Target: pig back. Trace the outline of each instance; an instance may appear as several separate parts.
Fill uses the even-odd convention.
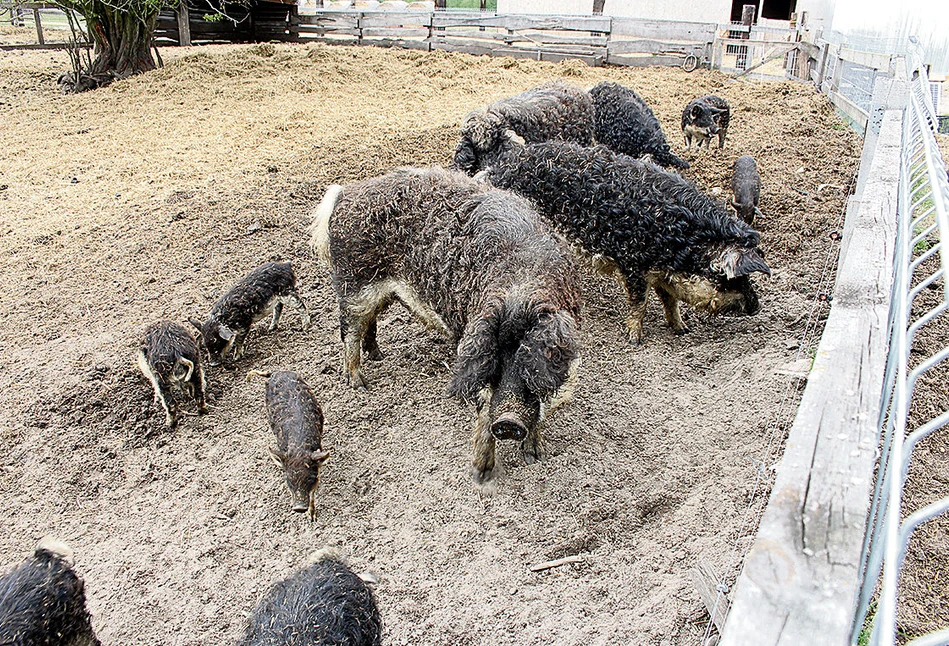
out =
[[[288,371],[279,371],[271,374],[266,388],[266,401],[268,417],[281,452],[285,452],[289,446],[311,450],[320,449],[323,423],[323,416],[321,408],[309,387],[296,373]]]

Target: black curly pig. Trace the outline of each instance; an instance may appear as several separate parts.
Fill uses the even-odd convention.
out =
[[[594,263],[602,272],[614,274],[628,291],[630,311],[626,322],[629,339],[636,344],[642,343],[647,288],[651,286],[663,303],[666,320],[677,334],[689,330],[680,315],[679,300],[690,304],[698,310],[713,314],[728,312],[754,314],[760,309],[757,294],[749,277],[754,271],[771,275],[759,246],[759,234],[677,174],[601,147],[585,148],[563,143],[549,142],[515,148],[501,157],[497,165],[483,174],[483,178],[496,186],[514,191],[530,199],[563,235],[593,257]]]
[[[689,163],[673,154],[658,120],[649,106],[634,90],[612,82],[603,82],[588,90],[593,102],[595,114],[595,136],[596,142],[616,152],[638,158],[648,154],[653,161],[661,166],[685,169],[689,168]]]
[[[569,254],[526,200],[458,173],[439,169],[405,169],[343,187],[332,186],[316,211],[311,229],[313,246],[329,268],[338,298],[346,375],[352,387],[367,388],[361,367],[361,349],[370,360],[382,357],[376,338],[376,317],[396,299],[432,328],[443,331],[458,345],[449,392],[464,401],[475,403],[478,412],[474,430],[474,477],[483,484],[495,477],[495,439],[519,439],[523,456],[529,464],[543,457],[539,429],[543,414],[570,394],[578,353],[580,302],[576,270]]]
[[[274,584],[265,594],[249,619],[239,646],[381,646],[382,621],[372,590],[342,560],[327,550],[322,550],[315,555],[313,563],[299,570],[289,577]]]
[[[581,145],[590,145],[593,140],[594,109],[590,97],[581,89],[559,81],[555,81],[514,96],[494,101],[484,109],[473,111],[466,116],[461,131],[461,140],[455,150],[453,168],[472,175],[492,164],[500,153],[514,145],[552,140],[572,141]]]
[[[245,342],[253,325],[263,319],[270,317],[269,331],[275,331],[285,303],[293,305],[300,311],[304,329],[310,326],[310,317],[296,287],[296,277],[290,262],[267,262],[255,268],[230,289],[216,302],[208,316],[203,322],[193,318],[188,319],[200,333],[209,355],[209,364],[213,366],[221,364],[230,352],[238,360],[243,354]]]
[[[33,556],[12,568],[0,578],[0,644],[15,646],[45,646],[53,644],[61,646],[99,646],[100,642],[96,636],[91,623],[91,616],[87,609],[84,582],[73,570],[74,561],[72,549],[66,544],[52,538],[43,538],[36,547]]]

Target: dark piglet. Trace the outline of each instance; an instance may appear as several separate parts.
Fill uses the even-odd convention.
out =
[[[454,168],[472,175],[492,164],[500,153],[514,145],[546,141],[550,139],[571,141],[584,145],[591,145],[593,136],[593,106],[589,96],[581,89],[559,81],[555,81],[514,96],[494,101],[484,109],[473,111],[466,116],[461,131],[461,139],[456,148],[453,163]]]
[[[39,542],[32,557],[14,567],[0,578],[0,644],[12,646],[99,646],[86,605],[84,582],[73,570],[73,551],[62,542],[47,538]]]
[[[261,600],[250,618],[243,637],[237,646],[379,646],[381,642],[382,622],[372,591],[347,565],[333,555],[324,552],[317,555],[317,561],[272,586]]]
[[[738,158],[734,164],[731,186],[734,196],[732,203],[740,219],[752,226],[757,218],[762,215],[758,207],[760,195],[761,181],[756,162],[752,156],[746,155]]]
[[[682,177],[653,165],[600,147],[584,148],[569,144],[551,142],[515,148],[501,157],[498,164],[484,174],[490,183],[528,197],[566,238],[591,254],[598,269],[616,276],[628,292],[630,312],[626,322],[629,339],[638,345],[642,340],[647,290],[651,285],[663,303],[667,321],[677,334],[688,331],[679,311],[679,300],[710,314],[730,312],[752,314],[759,310],[758,296],[748,276],[753,272],[771,273],[759,248],[759,234],[732,216],[725,206],[708,198]]]
[[[311,518],[315,517],[315,500],[320,468],[328,458],[329,452],[322,449],[321,444],[324,419],[321,408],[309,387],[296,373],[288,371],[263,372],[250,370],[247,379],[258,376],[268,378],[266,389],[266,406],[269,421],[276,439],[277,447],[271,451],[277,464],[285,471],[287,484],[293,499],[292,511],[300,513],[308,511]]]
[[[145,331],[140,350],[137,356],[137,364],[141,371],[153,386],[156,401],[160,403],[166,414],[166,426],[173,428],[177,425],[178,414],[175,393],[183,393],[196,401],[199,413],[206,413],[205,392],[206,386],[199,345],[188,329],[183,325],[170,321],[160,321],[149,326]]]
[[[690,101],[682,113],[681,126],[688,150],[691,150],[694,138],[697,149],[701,148],[703,144],[707,144],[712,137],[719,136],[719,149],[723,148],[730,120],[730,105],[723,99],[713,95],[709,95]]]
[[[593,101],[595,112],[595,138],[598,143],[616,152],[638,158],[649,154],[653,161],[661,166],[685,169],[689,167],[689,163],[672,153],[658,120],[649,106],[636,92],[631,89],[612,82],[602,82],[591,89],[589,93]]]
[[[447,334],[457,345],[449,393],[476,406],[473,465],[476,482],[485,483],[494,477],[496,439],[520,439],[522,456],[529,464],[542,458],[539,424],[544,413],[570,393],[569,381],[578,358],[579,292],[574,264],[547,226],[524,199],[463,175],[439,169],[405,169],[343,187],[332,186],[313,216],[312,245],[330,270],[339,301],[341,337],[344,345],[345,371],[352,387],[366,388],[361,361],[361,350],[370,358],[381,356],[376,337],[376,318],[397,299],[431,327]]]
[[[267,317],[271,317],[269,331],[276,329],[284,304],[295,305],[301,312],[304,329],[310,326],[310,316],[296,288],[296,278],[290,262],[267,262],[254,269],[219,299],[204,322],[191,318],[191,322],[201,333],[203,342],[209,353],[210,365],[219,365],[230,352],[238,360],[243,354],[244,344],[253,324]]]

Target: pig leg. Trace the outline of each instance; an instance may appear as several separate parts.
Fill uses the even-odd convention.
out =
[[[244,345],[248,335],[249,335],[249,330],[239,332],[235,333],[235,337],[233,343],[233,357],[235,360],[241,358],[244,353]]]
[[[495,449],[496,441],[490,430],[491,425],[489,412],[490,390],[489,388],[488,397],[482,397],[478,404],[477,417],[475,423],[473,437],[473,455],[472,476],[477,484],[486,485],[494,479],[495,473]]]
[[[521,455],[527,465],[531,465],[544,459],[544,453],[539,428],[541,424],[538,422],[533,428],[529,430],[526,438],[522,441],[520,449]]]
[[[624,276],[618,272],[621,284],[626,287],[630,308],[626,321],[626,325],[629,341],[635,345],[642,345],[643,323],[646,311],[647,281],[641,276]]]
[[[206,382],[203,367],[199,365],[196,368],[192,377],[192,382],[194,390],[194,395],[198,409],[199,414],[204,414],[208,412],[205,395],[206,389]]]
[[[662,302],[664,309],[665,318],[676,334],[683,334],[689,332],[689,328],[684,322],[681,316],[678,299],[661,285],[655,285],[654,290]]]
[[[286,298],[287,302],[291,304],[299,310],[302,320],[303,329],[308,329],[311,324],[311,318],[305,303],[295,288],[289,292]]]
[[[384,355],[378,346],[377,337],[377,320],[375,318],[367,325],[365,335],[362,340],[362,349],[365,353],[368,360],[377,361],[384,359]]]
[[[366,328],[366,322],[348,313],[344,309],[345,305],[341,302],[340,331],[344,349],[344,371],[349,385],[358,390],[368,390],[368,385],[361,372],[361,341]]]
[[[381,361],[385,356],[378,346],[377,337],[377,319],[391,304],[396,299],[390,296],[381,300],[376,307],[371,313],[371,319],[367,325],[365,334],[362,340],[362,349],[365,354],[367,359],[373,361]]]
[[[274,301],[273,305],[272,318],[271,322],[268,328],[268,331],[271,332],[277,329],[279,319],[281,315],[283,307],[283,301],[279,298]]]
[[[724,141],[726,137],[727,127],[726,125],[724,128],[720,129],[718,134],[719,140],[719,149],[722,149],[724,145]]]
[[[139,368],[152,385],[154,390],[154,400],[161,405],[166,414],[166,426],[170,428],[175,428],[177,421],[176,410],[170,390],[161,380],[148,363],[145,357],[144,351],[140,351],[137,360]]]

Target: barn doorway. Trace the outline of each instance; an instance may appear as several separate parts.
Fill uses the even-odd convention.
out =
[[[730,18],[731,22],[741,22],[743,5],[754,4],[756,7],[755,23],[759,18],[790,21],[792,13],[796,11],[796,0],[764,0],[760,3],[756,0],[732,0],[732,4]],[[760,9],[760,16],[757,14]]]

